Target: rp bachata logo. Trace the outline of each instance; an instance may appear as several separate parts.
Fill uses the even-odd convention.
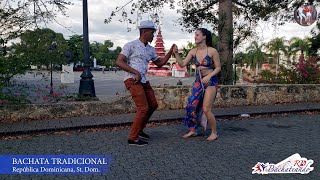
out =
[[[268,163],[263,163],[259,162],[251,169],[253,169],[252,174],[271,174],[290,173],[307,174],[310,172],[315,168],[310,166],[315,162],[313,160],[309,160],[305,158],[303,158],[297,153],[276,164]]]

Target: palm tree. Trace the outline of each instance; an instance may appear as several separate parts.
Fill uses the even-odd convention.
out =
[[[290,39],[291,45],[293,49],[294,54],[299,51],[301,52],[301,55],[304,55],[304,52],[309,50],[311,46],[311,42],[310,42],[309,38],[302,39],[297,37],[294,37]]]
[[[250,46],[246,49],[247,53],[247,63],[253,66],[255,66],[255,72],[256,76],[258,74],[258,70],[260,67],[262,63],[268,62],[268,57],[266,53],[261,49],[263,49],[265,45],[263,44],[259,45],[258,42],[254,41],[253,41]]]
[[[247,54],[243,52],[239,52],[235,54],[234,57],[234,64],[240,66],[239,80],[242,79],[242,72],[243,68],[246,58],[246,56]]]
[[[287,41],[290,43],[287,45],[285,45],[283,50],[282,50],[285,56],[286,60],[288,66],[291,65],[291,64],[294,59],[290,59],[296,56],[294,56],[295,54],[294,47],[292,46],[291,41]]]
[[[283,38],[285,37],[280,37],[282,38],[275,38],[270,41],[267,45],[267,47],[270,52],[270,53],[274,55],[274,59],[276,62],[276,74],[277,76],[277,71],[280,59],[280,52],[285,50],[285,41],[287,41]]]

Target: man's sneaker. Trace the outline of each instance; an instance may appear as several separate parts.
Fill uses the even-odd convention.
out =
[[[140,131],[138,135],[139,137],[144,139],[147,140],[151,137],[142,131]]]
[[[148,145],[148,142],[144,141],[139,139],[135,141],[136,140],[130,140],[129,138],[128,143],[129,145],[133,145],[140,146]]]

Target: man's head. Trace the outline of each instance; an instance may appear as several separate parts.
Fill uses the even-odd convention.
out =
[[[142,21],[138,27],[140,31],[140,38],[141,38],[147,41],[148,42],[152,42],[154,35],[154,34],[156,31],[155,25],[152,21],[148,20],[144,21]]]

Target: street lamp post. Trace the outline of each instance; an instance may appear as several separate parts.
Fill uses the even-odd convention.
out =
[[[79,95],[81,96],[85,96],[96,97],[95,92],[94,82],[92,78],[93,78],[93,75],[91,74],[90,67],[92,63],[90,62],[89,47],[88,25],[88,15],[87,0],[83,0],[83,39],[84,59],[84,68],[83,72],[80,77],[81,77],[79,89]]]
[[[51,79],[50,84],[50,95],[53,95],[53,76],[52,74],[53,70],[52,57],[50,57],[50,81]],[[49,47],[49,52],[52,54],[51,52],[57,48],[57,45],[55,41],[53,41],[51,45]]]

